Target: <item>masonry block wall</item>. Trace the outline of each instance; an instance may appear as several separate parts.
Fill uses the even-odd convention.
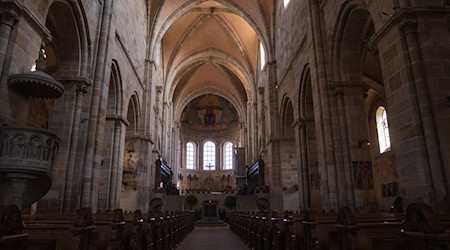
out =
[[[286,7],[283,1],[275,1],[274,13],[266,13],[266,22],[268,34],[266,47],[267,63],[256,67],[247,106],[240,107],[241,125],[227,135],[217,135],[220,141],[228,135],[235,144],[246,147],[247,161],[251,162],[260,155],[266,163],[266,184],[272,187],[271,202],[285,208],[311,208],[328,211],[344,206],[365,210],[387,210],[397,196],[402,197],[405,205],[411,202],[427,202],[439,211],[448,211],[450,170],[450,84],[450,13],[448,1],[402,0],[395,1],[343,0],[334,1],[320,0],[301,1],[291,0]],[[152,34],[162,23],[155,22],[156,8],[147,1],[87,1],[24,1],[2,0],[0,4],[0,123],[12,126],[30,126],[48,129],[57,134],[61,141],[53,172],[54,183],[47,195],[37,203],[37,208],[69,213],[79,207],[88,206],[97,211],[112,210],[125,202],[146,211],[155,174],[154,162],[159,155],[175,164],[183,165],[183,141],[190,136],[201,145],[201,140],[189,132],[181,131],[175,114],[178,108],[171,101],[171,90],[166,88],[164,49],[160,34]],[[66,93],[58,100],[40,100],[27,97],[8,87],[8,76],[31,71],[41,48],[46,49],[47,63],[45,71],[64,85]],[[127,145],[131,141],[135,146],[133,162],[141,161],[143,167],[135,188],[122,200],[121,194],[123,170],[129,168]],[[391,148],[379,150],[379,130],[388,125]],[[259,10],[248,2],[237,1],[235,7],[254,13]],[[376,118],[376,109],[381,106],[386,109],[387,119],[381,126]],[[258,7],[268,7],[267,0]],[[288,102],[292,106],[287,117]]]
[[[439,207],[446,207],[442,202],[448,199],[448,179],[448,137],[439,124],[448,124],[448,108],[444,107],[448,84],[442,84],[448,77],[446,70],[448,57],[444,56],[448,49],[448,19],[443,1],[426,4],[420,1],[400,1],[399,6],[386,1],[291,1],[286,8],[280,0],[277,7],[276,43],[279,107],[285,95],[293,101],[295,120],[302,117],[301,103],[302,77],[305,73],[305,68],[310,68],[311,75],[317,140],[318,166],[320,174],[320,188],[325,189],[335,186],[336,194],[321,191],[322,208],[328,205],[324,203],[355,206],[361,209],[388,209],[394,198],[387,195],[385,188],[394,183],[400,185],[400,196],[408,202],[417,201],[431,202],[436,198]],[[378,148],[377,130],[374,109],[378,106],[385,106],[387,110],[392,145],[390,151],[381,154]],[[345,37],[346,29],[352,29],[353,35],[359,28],[346,28],[345,20],[349,18],[355,23],[364,23],[363,15],[354,20],[360,10],[366,11],[373,22],[374,28],[372,35],[351,40]],[[366,190],[355,187],[358,182],[355,170],[355,161],[368,161],[372,166],[374,186]],[[365,55],[352,51],[352,46],[361,48],[361,42],[367,43],[379,58],[379,69],[375,65],[359,64]],[[381,79],[376,80],[378,86],[366,78],[365,72],[374,72],[380,69]],[[416,68],[410,65],[416,59],[424,68]],[[298,134],[296,140],[297,147],[301,148],[302,135]],[[408,40],[404,37],[411,32],[417,34],[416,38]],[[408,100],[408,96],[418,94],[419,101]],[[370,145],[358,145],[362,139],[369,139]],[[401,28],[400,23],[413,23],[413,30],[408,26]],[[407,123],[414,123],[414,116],[418,124],[408,129]],[[416,152],[428,152],[428,157],[421,156]],[[419,194],[419,190],[430,190],[425,194]],[[439,183],[447,183],[444,189]],[[428,135],[435,139],[424,139]],[[297,157],[302,158],[300,150]],[[411,88],[416,89],[412,95]],[[433,40],[442,37],[438,42]],[[338,182],[332,181],[335,176]],[[438,94],[437,89],[443,90]]]

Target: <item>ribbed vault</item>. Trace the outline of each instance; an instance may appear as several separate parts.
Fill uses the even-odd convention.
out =
[[[237,109],[241,120],[245,121],[245,113],[247,102],[256,98],[256,86],[258,68],[259,43],[263,44],[267,56],[270,61],[271,54],[269,42],[271,22],[269,14],[272,10],[271,0],[182,0],[158,1],[154,0],[151,15],[154,21],[152,26],[150,56],[160,56],[162,60],[164,85],[164,99],[174,104],[174,119],[178,120],[182,110],[189,101],[201,94],[208,94],[208,91],[212,91],[230,101]]]

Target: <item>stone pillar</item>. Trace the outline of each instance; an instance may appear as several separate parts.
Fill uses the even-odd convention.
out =
[[[270,180],[270,182],[266,181],[266,184],[269,183],[271,192],[271,204],[274,204],[274,209],[283,209],[282,176],[280,154],[280,118],[278,98],[277,75],[277,65],[276,61],[268,61],[266,68],[268,76],[268,83],[264,95],[266,103],[263,107],[263,113],[265,114],[263,118],[264,124],[263,144],[267,151],[266,170],[266,180]]]
[[[298,170],[299,190],[299,203],[300,209],[309,208],[311,207],[311,201],[310,178],[307,147],[306,128],[306,122],[304,117],[301,117],[294,122],[293,126],[295,131],[296,151],[298,159]]]
[[[17,22],[18,18],[17,14],[14,11],[10,10],[1,10],[0,13],[0,76],[1,74],[2,76],[3,72],[4,63],[10,38],[11,32],[15,23]]]
[[[265,135],[266,137],[265,114],[265,98],[264,94],[265,90],[264,87],[258,87],[258,112],[257,110],[258,118],[259,131],[257,139],[257,153],[258,155],[262,149],[263,151],[266,147],[266,144],[265,139],[266,141]],[[260,142],[259,140],[259,136],[260,134],[262,140]],[[255,159],[251,159],[252,161]]]
[[[77,209],[74,206],[73,199],[72,195],[74,191],[73,189],[74,175],[75,164],[76,160],[77,149],[79,137],[79,132],[81,120],[81,113],[83,98],[87,91],[88,86],[85,84],[81,84],[76,87],[75,109],[74,112],[73,124],[71,133],[71,137],[69,149],[68,163],[66,175],[64,195],[63,208],[63,213],[69,213]]]
[[[437,136],[436,126],[433,115],[433,111],[430,98],[428,91],[428,84],[424,72],[424,65],[421,54],[421,46],[419,42],[417,31],[417,20],[413,17],[406,17],[401,24],[400,30],[404,37],[403,44],[403,48],[406,55],[405,62],[411,64],[408,68],[407,81],[411,83],[410,89],[410,93],[413,105],[413,112],[412,116],[413,122],[416,128],[416,139],[422,146],[406,149],[406,145],[402,142],[401,150],[396,151],[403,157],[407,154],[411,157],[416,158],[417,167],[416,172],[420,177],[413,185],[416,187],[409,187],[402,186],[403,190],[409,188],[414,192],[413,189],[417,188],[421,189],[425,187],[430,191],[420,190],[421,194],[413,193],[405,194],[407,197],[420,196],[425,193],[425,202],[429,203],[435,208],[439,208],[439,203],[442,203],[440,207],[445,207],[444,201],[449,192],[445,178],[445,172],[442,157]],[[403,165],[401,159],[398,159],[399,173],[404,172],[405,168],[411,167]],[[400,174],[398,178],[405,183],[405,178],[411,177]]]
[[[344,101],[344,91],[340,86],[335,89],[335,94],[337,105],[338,116],[340,137],[340,142],[342,154],[342,159],[343,161],[341,166],[344,169],[337,169],[337,175],[339,190],[339,194],[338,194],[340,206],[348,206],[354,208],[355,204],[354,189],[351,165],[351,155],[349,143],[350,138],[347,130],[348,126],[346,118],[346,113]],[[362,126],[366,124],[361,124]]]
[[[158,136],[162,136],[163,135],[158,135],[160,127],[161,105],[161,99],[163,91],[163,86],[159,85],[157,86],[156,87],[156,94],[154,106],[155,120],[155,128],[154,128],[156,148],[161,154],[162,149],[162,145],[158,145]]]
[[[240,130],[239,139],[237,140],[235,145],[232,146],[236,147],[242,147],[243,144],[245,140],[246,134],[246,130],[247,130],[244,122],[241,122],[240,125]]]
[[[35,177],[26,174],[16,173],[9,173],[6,175],[12,184],[11,191],[12,191],[11,196],[12,200],[11,202],[19,207],[19,209],[23,209],[23,205],[24,195],[26,191],[28,186],[28,182],[33,179],[35,179]]]
[[[123,158],[123,152],[120,146],[125,144],[123,133],[124,128],[129,124],[122,118],[116,118],[114,121],[114,128],[112,154],[111,168],[109,186],[109,200],[108,204],[107,209],[112,210],[118,208],[119,204],[119,200],[121,187],[121,182]]]
[[[337,193],[336,166],[332,128],[332,114],[329,101],[330,97],[328,93],[328,80],[325,62],[324,42],[322,35],[322,27],[320,13],[320,4],[318,0],[309,0],[310,27],[312,36],[312,40],[314,48],[313,60],[311,69],[313,101],[319,106],[315,111],[315,117],[321,123],[316,126],[317,143],[319,156],[318,160],[321,177],[321,185],[320,189],[321,195],[321,203],[323,210],[328,211],[331,209],[336,209],[339,207]]]
[[[95,197],[92,193],[96,191],[94,186],[95,178],[95,166],[100,165],[101,142],[103,138],[102,130],[97,128],[101,122],[99,118],[101,114],[100,110],[102,105],[106,105],[106,103],[102,103],[102,95],[107,85],[104,81],[108,55],[108,46],[111,29],[111,23],[114,1],[112,0],[105,0],[103,6],[103,13],[101,19],[101,25],[99,33],[99,39],[95,69],[94,83],[92,92],[92,96],[88,129],[88,133],[86,145],[86,151],[81,179],[82,179],[81,188],[80,207],[94,207]]]

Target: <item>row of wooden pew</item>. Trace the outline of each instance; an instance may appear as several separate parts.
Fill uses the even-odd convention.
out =
[[[164,250],[175,249],[194,228],[195,217],[193,212],[183,212],[149,213],[145,215],[138,210],[133,213],[124,214],[121,209],[116,209],[112,213],[92,215],[90,208],[79,209],[75,215],[40,215],[36,216],[24,215],[21,219],[20,212],[10,212],[15,209],[10,206],[8,212],[16,217],[9,223],[0,210],[0,244],[0,250],[13,249],[44,250],[71,250],[100,250],[104,249],[123,250]],[[8,210],[2,207],[1,210]]]
[[[288,250],[295,249],[316,250],[320,249],[345,250],[388,250],[401,249],[424,250],[428,249],[439,250],[450,250],[450,216],[437,216],[428,205],[422,203],[418,204],[410,204],[404,213],[354,213],[347,207],[340,208],[337,214],[313,214],[308,210],[298,213],[286,211],[281,216],[275,212],[233,212],[230,216],[230,229],[252,249],[261,250]]]

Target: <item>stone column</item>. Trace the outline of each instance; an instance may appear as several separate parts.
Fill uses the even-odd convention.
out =
[[[113,10],[114,0],[105,0],[103,6],[103,11],[101,19],[101,26],[99,32],[99,36],[98,51],[96,60],[94,82],[92,93],[91,107],[90,111],[87,140],[86,145],[86,151],[81,179],[82,179],[81,187],[80,206],[83,207],[94,207],[95,197],[93,194],[95,191],[95,168],[100,165],[103,131],[99,128],[102,105],[108,105],[104,102],[102,102],[102,95],[107,85],[104,81],[108,55],[108,46],[111,29],[111,22]]]
[[[428,90],[428,83],[425,76],[424,69],[419,40],[417,32],[417,20],[413,17],[408,17],[401,23],[400,30],[404,37],[403,44],[407,57],[405,61],[410,64],[407,80],[412,83],[410,88],[410,92],[414,107],[412,116],[413,122],[417,127],[417,139],[424,147],[416,147],[408,150],[403,146],[401,150],[396,151],[401,154],[405,154],[408,151],[411,156],[417,158],[417,174],[423,176],[420,180],[423,183],[413,183],[418,187],[430,187],[432,192],[425,192],[425,202],[429,202],[434,208],[444,207],[447,205],[439,206],[439,202],[443,202],[449,191],[447,185],[446,175],[442,159],[442,153],[440,150],[434,118],[432,106]],[[403,161],[399,160],[399,173],[402,173],[407,166],[401,166]],[[420,195],[411,193],[406,196],[418,196]],[[406,177],[400,176],[400,180]]]
[[[17,22],[18,18],[17,14],[14,11],[10,10],[4,10],[0,11],[0,75],[4,74],[3,73],[3,68],[9,42],[10,35],[14,25]]]
[[[326,211],[338,207],[338,199],[335,190],[337,190],[336,167],[332,128],[332,114],[329,101],[330,97],[328,93],[328,79],[325,61],[324,43],[322,35],[322,27],[320,13],[320,4],[318,0],[309,0],[310,27],[311,31],[314,50],[311,70],[312,82],[312,88],[314,103],[318,103],[318,107],[315,111],[315,118],[322,123],[317,126],[316,132],[317,138],[318,153],[319,157],[318,160],[321,177],[321,185],[320,189],[321,195],[321,206]]]
[[[158,136],[162,136],[163,135],[158,135],[160,127],[161,105],[161,98],[163,91],[163,86],[159,85],[157,86],[156,87],[156,93],[154,106],[155,120],[154,136],[155,136],[156,149],[161,153],[162,149],[162,145],[158,145]]]
[[[342,157],[343,159],[343,169],[336,171],[338,181],[339,191],[338,198],[339,196],[339,206],[348,206],[354,209],[355,201],[353,183],[351,164],[351,154],[350,150],[349,143],[350,138],[347,130],[348,126],[346,118],[346,114],[344,102],[344,90],[338,86],[335,90],[335,94],[337,105],[338,117],[340,133]]]
[[[240,133],[239,138],[238,142],[237,140],[235,145],[232,146],[237,147],[239,146],[240,148],[243,144],[245,140],[246,132],[246,127],[244,122],[241,122],[240,125]]]
[[[72,194],[73,194],[74,171],[75,167],[76,158],[78,142],[79,138],[79,132],[81,120],[81,113],[83,98],[87,91],[88,86],[85,84],[81,84],[76,87],[75,109],[69,149],[68,163],[65,184],[63,207],[63,213],[69,213],[77,209],[74,206]]]
[[[264,93],[265,91],[264,87],[258,87],[258,113],[257,111],[258,117],[259,132],[256,141],[257,139],[257,146],[258,144],[257,153],[257,154],[261,153],[258,151],[264,150],[266,147],[265,139],[266,134],[265,117],[265,103],[264,99],[265,99]],[[261,135],[262,140],[260,142],[259,139],[259,135]],[[254,160],[253,158],[252,161]]]
[[[297,161],[298,167],[297,172],[298,170],[299,190],[299,203],[300,209],[307,208],[311,208],[311,203],[310,178],[308,158],[307,144],[306,131],[306,122],[304,117],[301,117],[295,121],[293,125],[295,132],[296,145],[297,147],[296,152],[299,160]]]
[[[122,138],[122,133],[124,126],[128,125],[123,118],[117,118],[114,122],[114,129],[112,151],[111,168],[109,184],[109,198],[108,196],[109,201],[107,209],[112,210],[118,208],[120,192],[121,182],[119,182],[122,172],[120,171],[122,162],[121,160],[123,157],[123,153],[120,149],[122,144],[126,143]]]
[[[16,205],[21,209],[23,208],[23,203],[24,195],[26,191],[28,186],[28,182],[33,179],[35,179],[34,177],[26,174],[16,173],[9,173],[6,175],[12,184],[11,188],[12,194],[11,192],[12,203]]]

